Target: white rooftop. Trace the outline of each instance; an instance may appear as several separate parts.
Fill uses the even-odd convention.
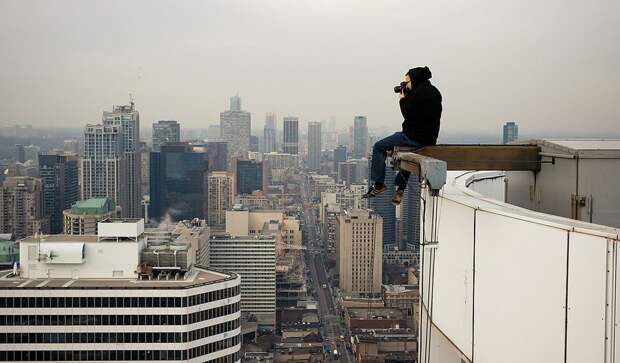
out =
[[[566,153],[573,155],[577,155],[588,158],[589,157],[603,157],[620,158],[620,139],[546,139],[542,140],[532,140],[530,143],[541,146],[543,152],[547,152],[551,151],[555,152]]]

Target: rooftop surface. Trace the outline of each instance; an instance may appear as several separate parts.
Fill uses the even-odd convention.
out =
[[[0,289],[106,289],[170,289],[189,288],[205,284],[235,279],[237,275],[233,273],[224,273],[202,268],[193,268],[186,274],[187,278],[183,280],[155,280],[117,279],[29,279],[18,277],[8,277],[12,274],[10,270],[0,271]]]
[[[569,148],[577,150],[620,150],[620,139],[546,139],[545,141],[563,146]]]
[[[347,312],[350,318],[355,319],[405,319],[406,317],[404,313],[400,309],[394,308],[348,308]]]
[[[76,202],[70,209],[70,212],[74,214],[97,215],[108,213],[115,209],[115,204],[111,199],[107,198],[93,198],[89,199]]]
[[[132,239],[107,239],[103,238],[99,239],[96,235],[70,235],[59,234],[55,235],[44,235],[36,237],[32,236],[27,237],[21,240],[23,242],[62,242],[89,243],[93,243],[97,242],[102,243],[135,243],[136,241]]]
[[[543,152],[550,151],[560,153],[565,153],[571,155],[577,155],[584,158],[605,158],[620,159],[620,139],[545,139],[543,140],[531,140],[529,144],[535,144],[541,146]]]

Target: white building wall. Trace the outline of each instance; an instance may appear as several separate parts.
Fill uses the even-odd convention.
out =
[[[144,241],[133,242],[85,242],[84,259],[82,263],[48,263],[45,255],[40,254],[39,243],[32,241],[21,241],[20,246],[20,267],[22,276],[26,278],[68,278],[72,279],[83,278],[137,278],[136,271],[140,261],[140,254],[144,246]],[[55,244],[51,241],[50,245]]]
[[[240,276],[226,279],[229,275],[212,272],[215,276],[221,276],[222,280],[203,285],[198,285],[188,288],[175,286],[172,280],[169,288],[162,288],[166,281],[151,282],[147,281],[135,281],[135,288],[108,289],[104,288],[77,288],[49,289],[44,287],[19,287],[0,289],[0,299],[26,297],[30,298],[67,297],[119,297],[140,298],[157,296],[162,297],[187,297],[230,288],[237,288],[240,284]],[[69,325],[0,325],[0,334],[37,333],[165,333],[185,333],[222,323],[238,321],[241,315],[240,311],[233,311],[229,314],[216,316],[190,324],[188,319],[188,323],[180,325]],[[148,351],[169,350],[186,350],[231,338],[238,339],[241,329],[233,325],[233,329],[219,334],[215,334],[198,339],[180,342],[144,343],[40,343],[0,343],[0,352],[15,351],[120,351],[124,350],[129,351],[144,350]],[[52,315],[56,316],[95,315],[131,316],[142,315],[186,315],[238,303],[241,298],[238,294],[188,307],[148,308],[113,308],[93,307],[63,308],[57,307],[0,309],[0,315]],[[240,351],[240,343],[225,349],[220,349],[185,361],[200,362],[230,355]],[[148,288],[149,285],[158,285],[154,288]],[[180,360],[167,360],[171,362]]]
[[[423,300],[420,336],[421,362],[576,362],[620,362],[620,354],[615,349],[620,343],[616,310],[620,305],[616,280],[620,271],[618,264],[619,230],[535,212],[487,198],[465,187],[466,181],[473,174],[452,175],[438,198],[438,246],[426,245],[420,258],[423,266],[421,285]],[[430,240],[432,198],[426,193],[426,208],[421,209],[426,215],[426,237]],[[426,318],[432,310],[432,323],[427,330]],[[430,274],[434,255],[434,278]],[[479,190],[488,195],[489,191],[478,185]],[[430,360],[423,359],[430,353]],[[488,184],[492,192],[495,186]],[[433,291],[430,295],[431,280]]]

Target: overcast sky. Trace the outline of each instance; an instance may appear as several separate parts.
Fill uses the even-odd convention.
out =
[[[262,127],[266,112],[276,112],[279,119],[287,115],[298,115],[302,122],[335,119],[339,128],[351,125],[354,115],[367,115],[370,126],[398,130],[402,120],[392,88],[411,66],[428,65],[444,98],[443,130],[450,132],[499,133],[503,121],[518,121],[522,133],[582,132],[604,136],[620,130],[620,0],[502,0],[364,1],[357,0],[219,1],[50,1],[0,0],[0,126],[28,122],[35,126],[77,127],[99,121],[103,110],[128,101],[129,93],[133,94],[145,128],[157,119],[178,119],[184,127],[198,128],[219,122],[219,112],[227,108],[228,97],[239,92],[245,110],[252,112],[253,129]]]

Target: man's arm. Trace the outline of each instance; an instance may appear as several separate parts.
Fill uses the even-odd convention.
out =
[[[401,112],[405,120],[411,121],[414,116],[414,114],[416,110],[414,110],[414,94],[410,94],[406,96],[401,96],[400,100],[399,101]]]

